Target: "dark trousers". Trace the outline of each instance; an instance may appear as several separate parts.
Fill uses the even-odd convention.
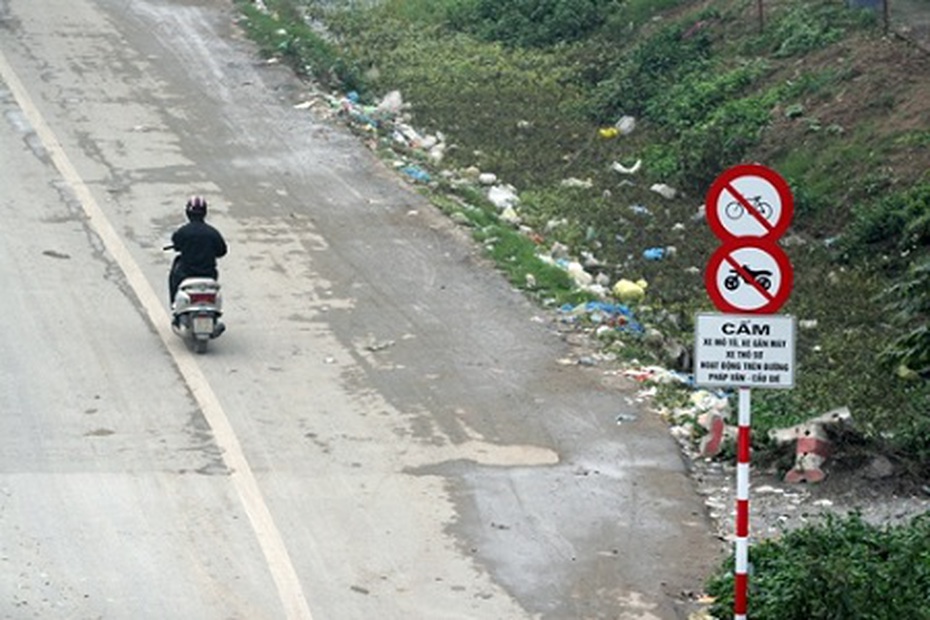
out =
[[[180,256],[176,256],[173,262],[169,275],[169,304],[173,305],[178,290],[180,285],[185,278],[192,277],[206,277],[218,279],[218,271],[215,269],[209,272],[205,272],[202,270],[191,270],[184,265],[180,260]]]

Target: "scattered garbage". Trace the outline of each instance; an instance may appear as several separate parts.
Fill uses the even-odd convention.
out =
[[[634,422],[638,420],[637,416],[633,414],[621,413],[616,416],[616,422],[619,426],[625,423],[629,423]]]
[[[580,253],[583,260],[584,267],[589,269],[594,268],[603,267],[604,263],[590,252],[582,250]]]
[[[383,97],[381,101],[376,107],[376,111],[382,115],[396,115],[401,113],[405,106],[400,91],[396,90],[393,90]]]
[[[625,114],[619,119],[615,125],[615,127],[621,135],[628,135],[634,131],[636,124],[636,118]]]
[[[402,123],[397,123],[392,134],[393,140],[400,145],[411,148],[421,148],[425,140],[418,131],[409,125]]]
[[[612,162],[611,169],[619,173],[629,175],[637,173],[640,169],[642,164],[642,160],[638,159],[632,166],[628,167],[623,166],[620,162]]]
[[[554,242],[548,253],[538,253],[537,258],[545,263],[559,268],[567,272],[576,287],[580,290],[591,294],[600,299],[607,299],[610,295],[609,286],[610,278],[602,272],[598,272],[597,268],[601,263],[594,256],[582,254],[584,259],[583,263],[570,255],[568,247],[558,242]]]
[[[563,179],[560,184],[562,187],[566,187],[588,189],[593,187],[593,181],[590,179],[585,179],[570,178],[566,179]]]
[[[633,311],[628,306],[621,304],[613,304],[605,302],[590,301],[578,305],[564,304],[560,310],[563,316],[563,321],[571,323],[583,318],[595,325],[604,326],[617,330],[639,333],[643,333],[643,327],[635,318]]]
[[[522,221],[521,218],[513,206],[507,206],[500,214],[499,218],[503,221],[515,226],[519,225]]]
[[[401,171],[413,180],[422,183],[431,183],[431,175],[418,166],[412,165],[401,167]]]
[[[428,157],[430,161],[434,164],[439,164],[443,159],[445,155],[446,147],[444,141],[440,141],[430,148],[428,152]]]
[[[645,291],[648,285],[646,281],[642,279],[635,282],[627,279],[621,279],[612,287],[612,294],[619,300],[624,303],[640,302],[645,296]]]
[[[395,342],[394,340],[388,340],[386,341],[373,341],[365,345],[365,349],[371,352],[375,352],[382,351],[391,347],[394,346]]]
[[[565,218],[548,222],[544,232],[537,232],[522,223],[519,194],[513,186],[504,182],[493,172],[481,171],[476,165],[460,170],[441,170],[432,166],[441,163],[447,149],[444,134],[421,132],[407,123],[404,114],[409,106],[398,89],[386,93],[376,105],[364,105],[358,92],[351,91],[342,96],[319,95],[319,100],[328,100],[331,112],[341,116],[360,130],[370,132],[389,144],[397,157],[396,169],[415,183],[432,184],[437,174],[453,185],[475,184],[484,188],[488,200],[498,211],[500,220],[516,227],[541,247],[545,244],[545,237],[555,229],[570,222]],[[580,257],[572,256],[572,249],[554,242],[549,252],[538,254],[539,258],[566,271],[578,289],[606,302],[613,299],[623,304],[640,302],[645,296],[646,281],[622,280],[611,286],[610,269],[589,250],[580,252]],[[614,138],[634,132],[637,120],[631,116],[623,116],[611,127],[603,127],[599,133],[603,138]],[[641,170],[642,160],[638,158],[630,167],[618,161],[610,167],[619,174],[632,175]],[[592,179],[570,177],[561,181],[561,186],[584,189],[594,188]],[[647,206],[636,204],[629,207],[634,214],[650,216],[651,212]],[[673,247],[646,250],[651,257],[656,251],[663,257],[668,257]],[[598,239],[592,227],[585,235],[586,244],[591,245]],[[528,273],[526,280],[528,289],[537,287],[535,277]],[[532,123],[522,119],[516,123],[519,129],[529,129]],[[464,225],[473,225],[472,218],[459,216]],[[662,195],[674,196],[674,189],[667,188]],[[310,108],[316,102],[309,102],[303,107]],[[657,191],[662,187],[652,186]]]
[[[566,259],[569,255],[569,250],[568,246],[560,242],[554,242],[551,246],[549,254],[553,258],[557,260],[560,259]]]
[[[643,253],[643,259],[650,261],[659,261],[677,254],[677,248],[674,246],[666,246],[664,247],[655,247],[647,248]]]
[[[578,286],[583,288],[593,283],[593,276],[587,272],[579,262],[575,261],[570,261],[567,266],[566,270],[576,284]]]
[[[660,366],[644,366],[625,370],[622,374],[639,382],[660,383],[665,384],[687,382],[687,378],[680,374]]]
[[[643,254],[643,258],[649,261],[657,261],[661,260],[666,257],[666,249],[662,247],[652,247],[644,250]]]
[[[913,382],[921,379],[921,373],[912,369],[906,364],[901,363],[895,369],[895,374],[902,380]]]
[[[671,187],[666,184],[659,183],[653,184],[650,188],[650,190],[656,193],[669,200],[674,199],[677,194],[677,190]]]
[[[406,156],[411,155],[410,151],[418,152],[417,158],[408,162],[412,165],[425,160],[437,166],[444,159],[447,146],[445,136],[440,132],[429,134],[423,134],[405,122],[403,116],[409,106],[404,100],[399,90],[393,90],[386,94],[377,105],[363,105],[357,92],[351,91],[340,97],[320,95],[319,99],[328,99],[332,112],[347,119],[350,125],[359,130],[380,135],[390,140],[395,151]],[[309,109],[315,105],[317,101],[308,101],[294,106],[299,109]]]
[[[490,188],[488,192],[488,199],[501,211],[509,207],[514,207],[520,202],[515,188],[510,185],[495,185]]]

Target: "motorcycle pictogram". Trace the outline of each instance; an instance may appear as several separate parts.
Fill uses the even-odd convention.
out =
[[[758,270],[754,270],[743,264],[741,269],[745,272],[763,289],[767,291],[771,288],[772,284],[771,276],[773,275],[772,271],[763,269]],[[730,274],[724,280],[724,286],[728,291],[735,291],[746,278],[742,277],[737,269],[731,269]]]

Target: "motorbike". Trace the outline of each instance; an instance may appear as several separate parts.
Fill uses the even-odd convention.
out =
[[[210,340],[217,338],[225,331],[226,325],[219,320],[222,315],[222,296],[220,284],[212,277],[186,277],[180,284],[171,310],[173,315],[172,326],[174,332],[190,343],[196,353],[201,354],[206,352]],[[167,251],[175,249],[172,244],[162,248]],[[176,267],[176,262],[171,269]]]
[[[763,289],[767,291],[771,288],[772,284],[771,277],[772,271],[763,269],[759,270],[753,270],[743,263],[742,267],[743,271]],[[749,282],[735,269],[731,269],[729,274],[724,281],[724,285],[726,289],[732,291],[737,289],[743,281]]]

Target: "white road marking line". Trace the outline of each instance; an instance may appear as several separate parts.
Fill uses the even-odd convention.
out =
[[[137,264],[68,158],[54,134],[41,115],[4,54],[0,50],[0,74],[48,153],[57,169],[79,200],[92,228],[100,238],[107,250],[124,273],[130,285],[173,359],[213,432],[230,474],[230,479],[238,493],[266,559],[288,619],[295,620],[312,620],[312,616],[298,577],[280,533],[269,510],[235,433],[219,401],[199,367],[186,350],[181,352],[170,344],[177,340],[171,329],[169,315]]]

